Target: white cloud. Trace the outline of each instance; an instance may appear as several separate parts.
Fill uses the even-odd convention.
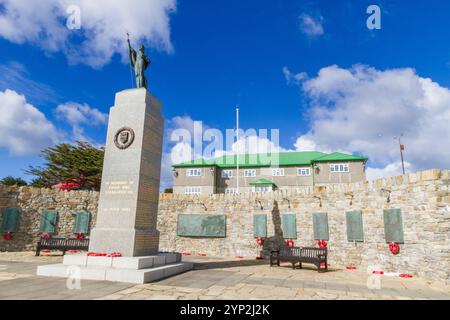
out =
[[[69,123],[72,127],[72,135],[75,140],[84,141],[89,141],[89,138],[85,137],[83,125],[89,125],[93,126],[107,124],[108,115],[101,112],[97,109],[93,108],[86,104],[80,104],[73,102],[68,102],[64,104],[58,105],[55,111],[58,118]]]
[[[29,72],[23,64],[16,62],[10,62],[0,66],[0,90],[10,89],[26,96],[28,100],[32,101],[34,103],[55,103],[59,98],[58,94],[49,86],[29,79]]]
[[[279,146],[278,142],[275,142],[265,137],[261,137],[256,135],[248,135],[241,138],[233,144],[231,149],[226,153],[230,155],[237,154],[263,154],[283,152],[288,151],[280,146]]]
[[[188,131],[189,131],[192,136],[197,138],[201,138],[202,134],[202,132],[208,129],[209,127],[202,122],[193,120],[190,116],[185,115],[183,116],[177,116],[171,119],[170,122],[169,129],[173,130],[180,129],[184,129]]]
[[[196,123],[191,117],[184,115],[186,116],[177,116],[171,119],[166,122],[162,161],[161,172],[160,188],[162,191],[167,188],[171,187],[173,182],[172,167],[173,164],[187,162],[201,157],[201,153],[194,156],[195,152],[193,147],[194,139],[202,139],[202,131],[204,127],[203,123],[198,122]],[[187,141],[183,141],[186,137],[190,139]]]
[[[336,152],[323,146],[319,146],[312,140],[305,136],[302,136],[297,138],[296,142],[294,145],[296,149],[296,151],[301,152],[314,151],[318,151],[326,153]]]
[[[176,10],[176,0],[94,0],[39,0],[39,4],[32,3],[28,0],[0,0],[0,4],[4,9],[0,14],[0,36],[16,44],[30,43],[38,46],[49,53],[63,51],[71,63],[84,63],[97,68],[109,62],[114,54],[120,53],[125,61],[127,56],[126,39],[126,31],[130,32],[133,42],[143,41],[148,45],[163,51],[171,52],[173,49],[170,37],[170,14]],[[77,5],[81,10],[81,30],[69,30],[66,26],[66,21],[69,16],[66,11],[70,5]]]
[[[393,138],[401,133],[405,133],[402,143],[406,144],[405,157],[410,169],[414,171],[432,168],[450,168],[450,162],[450,121],[450,90],[428,79],[418,76],[413,69],[394,69],[382,71],[366,66],[358,65],[346,70],[337,66],[324,67],[315,78],[311,78],[303,82],[302,88],[310,100],[310,131],[297,140],[297,148],[314,147],[319,150],[326,150],[354,152],[368,156],[375,167],[384,168],[384,173],[393,172],[395,163],[399,161],[399,144]],[[371,173],[380,173],[380,170],[372,170]]]
[[[304,13],[299,17],[300,19],[300,27],[301,31],[309,37],[314,38],[314,37],[318,37],[324,34],[324,26],[323,28],[324,18],[321,16],[315,18],[308,14]]]
[[[390,164],[383,168],[367,168],[366,173],[367,178],[369,181],[374,180],[381,178],[391,177],[396,176],[402,175],[402,166],[401,162],[398,162]],[[411,164],[407,162],[405,164],[405,170],[409,170],[411,168]]]
[[[283,73],[286,80],[287,84],[300,84],[300,82],[306,79],[307,79],[308,76],[306,72],[296,73],[298,74],[291,72],[286,65],[283,69]]]
[[[180,142],[175,144],[172,148],[170,152],[171,158],[171,163],[173,164],[177,164],[192,161],[193,159],[193,149],[191,145],[185,142]],[[199,156],[194,158],[198,158],[202,155],[197,155]]]
[[[43,149],[56,143],[59,138],[59,134],[54,126],[45,116],[45,115],[32,105],[27,103],[25,96],[21,95],[14,91],[8,89],[4,91],[0,91],[0,124],[0,147],[7,148],[12,155],[20,156],[23,155],[34,155],[38,153]]]
[[[172,161],[174,164],[186,162],[196,159],[202,158],[203,148],[203,136],[205,131],[210,128],[202,122],[193,120],[190,116],[176,116],[168,121],[166,133],[167,141],[173,146],[170,152]]]

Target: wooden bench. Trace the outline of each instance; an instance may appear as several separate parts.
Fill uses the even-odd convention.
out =
[[[270,265],[271,267],[276,263],[277,266],[280,266],[280,262],[290,262],[292,265],[293,269],[296,269],[295,264],[300,263],[301,249],[303,248],[297,247],[283,247],[285,246],[281,247],[277,250],[273,251],[271,251],[270,256]]]
[[[65,254],[69,250],[75,250],[88,251],[89,245],[89,239],[65,238],[41,238],[37,243],[36,252],[36,256],[39,256],[42,250],[60,250]]]
[[[327,257],[327,248],[323,248],[295,247],[287,247],[283,246],[277,250],[271,251],[270,256],[270,265],[271,267],[275,264],[280,267],[280,262],[288,262],[292,263],[293,269],[296,269],[296,265],[298,262],[300,270],[304,262],[305,263],[313,264],[317,266],[319,272],[326,270],[328,270]]]

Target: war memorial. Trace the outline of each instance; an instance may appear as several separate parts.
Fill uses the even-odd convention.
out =
[[[162,107],[160,102],[147,91],[147,81],[144,73],[151,61],[145,56],[143,45],[137,53],[130,45],[130,61],[135,70],[137,88],[123,91],[116,94],[115,103],[110,112],[100,195],[96,226],[92,231],[89,247],[90,255],[65,255],[63,264],[42,266],[38,267],[37,274],[43,276],[53,276],[68,277],[67,269],[73,266],[79,266],[81,271],[81,279],[117,281],[139,283],[154,281],[192,269],[192,263],[182,262],[181,253],[159,253],[159,232],[157,228],[157,220],[164,120],[161,115]]]
[[[133,48],[129,33],[127,43],[115,33],[106,49],[130,62],[131,86],[124,82],[124,61],[117,62],[113,74],[106,67],[102,79],[119,75],[113,90],[108,82],[85,94],[102,105],[103,93],[110,89],[107,114],[81,103],[67,102],[46,113],[33,106],[57,99],[57,93],[37,81],[26,79],[27,68],[16,61],[0,63],[0,148],[25,153],[34,142],[21,149],[16,146],[24,132],[35,134],[44,127],[42,154],[72,134],[59,156],[65,159],[68,144],[85,146],[78,138],[89,138],[84,126],[98,133],[103,120],[106,128],[92,158],[100,163],[86,165],[97,179],[88,186],[81,184],[89,179],[74,166],[59,176],[27,182],[10,176],[0,181],[0,300],[203,300],[200,304],[181,301],[174,308],[153,304],[168,317],[215,318],[219,315],[272,318],[274,300],[450,300],[450,174],[446,150],[446,144],[447,122],[440,120],[450,99],[450,91],[428,78],[421,78],[412,68],[380,70],[362,64],[346,68],[335,65],[319,69],[317,77],[308,72],[294,73],[278,59],[275,67],[269,62],[282,51],[273,49],[288,33],[277,33],[268,47],[266,38],[250,34],[250,47],[262,42],[264,48],[246,55],[232,31],[242,33],[251,19],[246,18],[234,29],[223,28],[228,40],[224,53],[213,44],[214,52],[208,56],[209,42],[196,43],[191,31],[181,60],[157,59],[164,69],[186,67],[160,79],[177,85],[158,91],[148,72],[152,62],[143,45]],[[227,92],[250,65],[252,78],[238,88],[255,88],[259,102],[249,113],[254,119],[266,116],[267,126],[291,126],[296,132],[295,150],[278,147],[267,159],[277,158],[276,164],[258,160],[264,152],[239,154],[239,105],[230,149],[217,149],[220,156],[176,161],[166,159],[168,123],[186,121],[177,128],[193,136],[190,116],[170,118],[171,101],[180,106],[191,93],[196,98],[186,99],[187,110],[201,97],[225,99],[205,85],[218,64],[223,80],[213,84]],[[137,24],[142,10],[140,42],[171,52],[168,11],[174,10],[175,0],[156,0],[132,2],[131,11],[124,10],[123,20]],[[276,67],[281,78],[266,87],[268,93],[280,84],[302,91],[301,101],[308,101],[307,117],[312,123],[289,121],[288,100],[267,100],[259,83]],[[304,13],[295,17],[297,30],[307,39],[301,54],[317,45],[322,36],[331,44],[334,38],[328,30],[330,19]],[[47,35],[44,29],[26,36],[16,34],[19,28],[3,18],[7,12],[19,17],[21,10],[13,10],[13,1],[0,1],[0,47],[5,36],[21,44],[28,39],[36,42]],[[409,129],[428,133],[415,140],[415,160],[405,161],[404,133],[391,137],[402,121],[412,122]],[[50,33],[61,46],[82,36],[102,35],[94,40],[107,42],[105,22],[109,20],[102,16],[99,30],[86,23],[87,33]],[[375,39],[381,28],[381,8],[373,4],[367,10],[369,34],[355,42],[358,47]],[[233,108],[218,111],[225,103],[208,102],[201,106],[216,118],[233,118]],[[311,58],[328,50],[324,47],[309,55],[299,65],[301,70],[321,64]],[[203,67],[208,78],[176,92]],[[156,7],[147,12],[146,5],[158,2],[167,10],[152,25]],[[99,76],[96,70],[70,69],[72,77]],[[207,305],[204,300],[242,300],[248,304]],[[62,131],[48,119],[58,119],[73,129]],[[5,87],[11,83],[28,94],[32,100]],[[294,316],[304,316],[305,306],[294,305]],[[335,307],[311,308],[320,317],[324,309],[335,313]],[[68,59],[70,67],[75,58],[84,59],[87,49]],[[110,310],[130,314],[130,309],[115,305]],[[185,62],[194,56],[198,63],[192,70]],[[73,54],[76,47],[66,46],[59,51]],[[236,101],[247,101],[246,93],[238,92]],[[56,63],[56,80],[65,68]],[[0,152],[0,159],[21,159]],[[358,134],[352,134],[351,118],[356,123]],[[195,34],[211,31],[202,24]],[[100,11],[122,13],[122,7]],[[439,144],[431,141],[432,133],[441,138]],[[44,53],[56,60],[57,50]],[[415,123],[413,117],[421,115],[425,122]],[[319,139],[313,140],[320,129],[326,133]],[[12,107],[23,109],[9,116]],[[48,1],[42,7],[56,10]],[[287,22],[275,20],[272,28]],[[168,29],[157,36],[165,22]],[[104,64],[119,58],[111,55]],[[329,124],[334,115],[341,121]],[[372,42],[371,55],[378,54]],[[329,139],[335,152],[323,141]],[[73,308],[64,312],[86,312]],[[70,95],[82,95],[77,88]],[[172,184],[164,185],[168,175]],[[248,16],[258,15],[253,8]],[[26,111],[31,117],[19,117]],[[14,166],[1,163],[8,170]],[[36,15],[37,20],[47,15]]]

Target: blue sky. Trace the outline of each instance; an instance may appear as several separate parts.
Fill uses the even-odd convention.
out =
[[[209,0],[185,1],[165,0],[120,2],[111,0],[111,12],[127,11],[132,2],[147,7],[152,16],[167,19],[146,19],[142,14],[136,17],[137,26],[118,14],[109,34],[98,36],[111,39],[113,57],[101,57],[101,63],[83,62],[72,53],[74,48],[93,61],[102,51],[98,44],[85,45],[83,40],[98,32],[104,12],[85,6],[85,0],[69,2],[81,5],[82,30],[68,31],[62,41],[47,38],[40,32],[33,38],[28,29],[32,24],[51,35],[60,35],[65,23],[63,11],[55,21],[62,26],[53,25],[49,7],[65,4],[65,0],[43,1],[44,5],[35,11],[23,9],[34,2],[0,0],[0,26],[6,22],[11,29],[0,30],[0,93],[9,90],[25,97],[27,103],[45,115],[44,123],[54,126],[43,134],[56,133],[57,139],[40,139],[34,146],[49,145],[58,141],[73,141],[75,131],[83,137],[99,145],[104,143],[107,121],[98,113],[105,114],[114,103],[114,93],[130,87],[130,71],[126,59],[120,58],[121,48],[117,43],[127,29],[147,45],[147,52],[153,62],[147,73],[150,91],[162,101],[168,130],[185,125],[189,127],[190,120],[202,121],[208,127],[223,130],[234,127],[236,103],[241,106],[241,123],[244,128],[280,129],[280,144],[283,149],[292,150],[313,148],[325,151],[343,151],[364,154],[371,158],[371,173],[374,177],[399,173],[398,148],[393,139],[394,132],[406,132],[404,140],[408,147],[406,157],[409,170],[420,170],[432,167],[450,167],[449,144],[431,147],[449,133],[444,122],[433,131],[430,127],[437,119],[450,120],[450,37],[448,31],[450,3],[439,0],[417,1],[301,1],[267,0],[227,1]],[[8,175],[27,177],[22,170],[28,166],[40,163],[35,150],[28,152],[15,150],[11,143],[0,143],[0,177]],[[382,30],[370,30],[366,27],[367,7],[375,3],[381,7]],[[0,96],[2,112],[8,112],[19,105],[12,94],[9,98]],[[76,121],[63,112],[73,107],[83,111],[87,121]],[[3,136],[14,135],[11,125],[0,121],[0,132]],[[17,9],[28,23],[8,19],[12,9]],[[34,133],[22,132],[20,138],[32,142]],[[20,120],[20,108],[13,128],[26,124]],[[168,153],[174,145],[166,140],[165,149]],[[424,147],[438,150],[424,155]]]

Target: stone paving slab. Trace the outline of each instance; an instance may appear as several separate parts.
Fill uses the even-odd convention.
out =
[[[103,281],[81,281],[81,290],[69,290],[66,285],[67,279],[40,277],[35,275],[37,266],[43,264],[53,262],[45,259],[41,262],[34,262],[0,261],[0,265],[4,266],[0,272],[0,299],[9,300],[38,300],[85,299],[91,299],[100,298],[106,295],[121,291],[131,286],[130,284],[114,283]]]
[[[46,299],[50,300],[71,299],[151,300],[211,300],[261,299],[318,300],[338,300],[371,299],[404,300],[408,299],[421,300],[435,299],[450,300],[450,286],[445,284],[430,282],[415,278],[408,279],[381,277],[381,290],[368,290],[367,285],[368,274],[360,271],[337,270],[327,273],[319,273],[313,270],[292,270],[289,265],[271,269],[266,262],[248,260],[240,261],[228,261],[217,258],[189,257],[188,261],[195,262],[195,270],[151,284],[137,285],[122,284],[100,281],[82,281],[82,290],[67,290],[65,279],[39,277],[35,276],[36,266],[45,263],[54,263],[53,258],[41,257],[42,261],[37,261],[33,259],[21,261],[10,261],[0,260],[0,299]]]

